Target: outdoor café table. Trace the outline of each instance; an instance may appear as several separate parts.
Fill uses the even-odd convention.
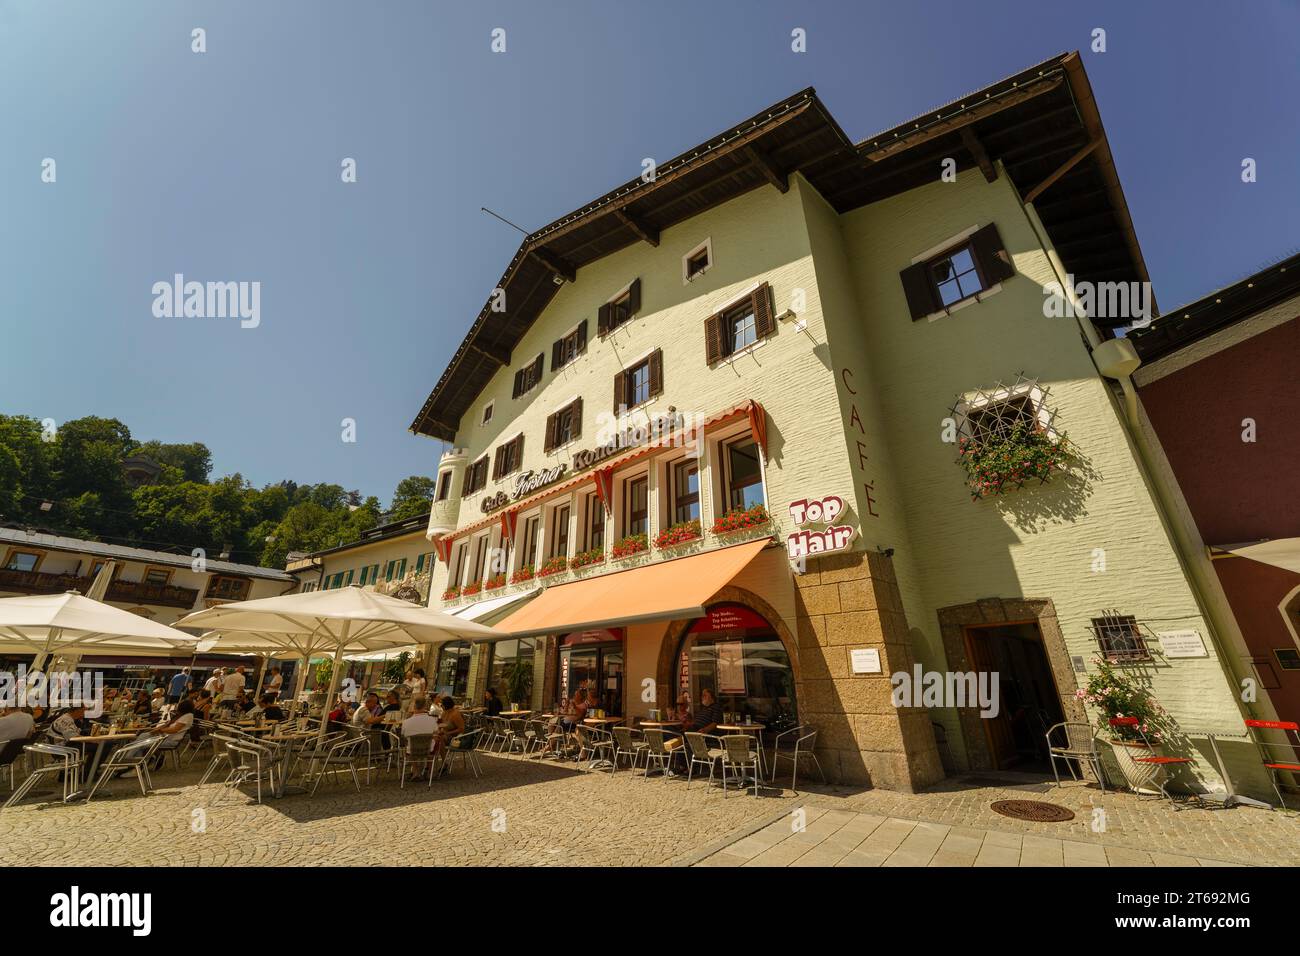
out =
[[[266,736],[265,740],[279,745],[282,751],[280,772],[276,783],[275,796],[280,797],[285,796],[289,789],[286,781],[294,753],[306,742],[316,736],[315,732],[309,731],[296,731]],[[295,785],[291,788],[294,793],[307,793],[307,788]]]
[[[511,718],[523,718],[530,715],[534,712],[530,710],[516,710],[512,711],[503,711],[498,714],[498,716],[510,719]]]
[[[743,724],[717,724],[717,731],[727,734],[752,733],[756,738],[757,760],[760,776],[766,776],[765,760],[762,742],[762,734],[765,729],[765,725],[758,723],[747,723]]]
[[[137,737],[140,732],[136,731],[123,732],[91,736],[78,736],[70,738],[68,742],[81,745],[84,750],[93,744],[94,750],[85,779],[92,785],[107,744],[119,745]]]

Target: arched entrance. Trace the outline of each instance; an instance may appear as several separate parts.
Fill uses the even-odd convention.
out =
[[[745,718],[765,724],[772,732],[797,724],[796,669],[781,635],[765,614],[738,602],[721,602],[707,607],[705,616],[688,623],[677,638],[671,657],[670,698],[664,702],[674,706],[683,694],[688,695],[692,709],[699,706],[703,690],[711,691],[729,721]]]

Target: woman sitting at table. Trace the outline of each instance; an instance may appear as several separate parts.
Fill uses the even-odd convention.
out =
[[[487,716],[492,717],[498,716],[503,711],[503,705],[494,688],[488,687],[485,692],[484,699],[484,704]]]
[[[443,712],[438,726],[438,730],[434,743],[434,753],[438,754],[443,752],[452,739],[465,732],[465,723],[464,716],[452,696],[443,696],[442,701]]]

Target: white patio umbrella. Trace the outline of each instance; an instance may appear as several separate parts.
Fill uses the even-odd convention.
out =
[[[210,648],[221,648],[225,645],[247,647],[251,638],[269,642],[297,635],[301,646],[330,647],[334,652],[330,685],[326,699],[327,708],[337,689],[345,655],[462,638],[481,638],[498,634],[492,628],[353,585],[345,588],[291,594],[222,605],[190,614],[177,623],[181,626],[207,628],[218,632]],[[326,734],[327,720],[321,720],[320,735]]]
[[[83,596],[74,591],[60,594],[0,598],[0,652],[36,655],[33,670],[40,668],[45,661],[67,653],[77,654],[102,652],[136,654],[187,652],[198,642],[196,637],[141,616]]]

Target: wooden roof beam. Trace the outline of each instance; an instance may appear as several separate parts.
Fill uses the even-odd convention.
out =
[[[511,351],[503,349],[497,346],[490,346],[476,340],[472,340],[467,344],[471,350],[503,367],[509,366],[511,362]]]
[[[980,140],[971,125],[961,127],[960,131],[963,144],[979,167],[987,182],[992,183],[997,179],[997,171]]]
[[[633,214],[625,208],[615,208],[614,213],[617,218],[642,240],[655,247],[659,245],[660,237],[659,230]]]
[[[1102,138],[1098,136],[1093,138],[1090,142],[1073,154],[1070,158],[1025,195],[1023,202],[1031,203],[1043,192],[1054,184],[1102,144]]]
[[[744,153],[748,157],[750,164],[759,170],[765,178],[781,192],[786,193],[789,188],[788,176],[785,171],[778,167],[766,153],[754,145],[747,145],[744,149]]]
[[[565,259],[551,252],[544,247],[539,246],[530,249],[529,253],[554,274],[569,282],[576,282],[576,267]]]

